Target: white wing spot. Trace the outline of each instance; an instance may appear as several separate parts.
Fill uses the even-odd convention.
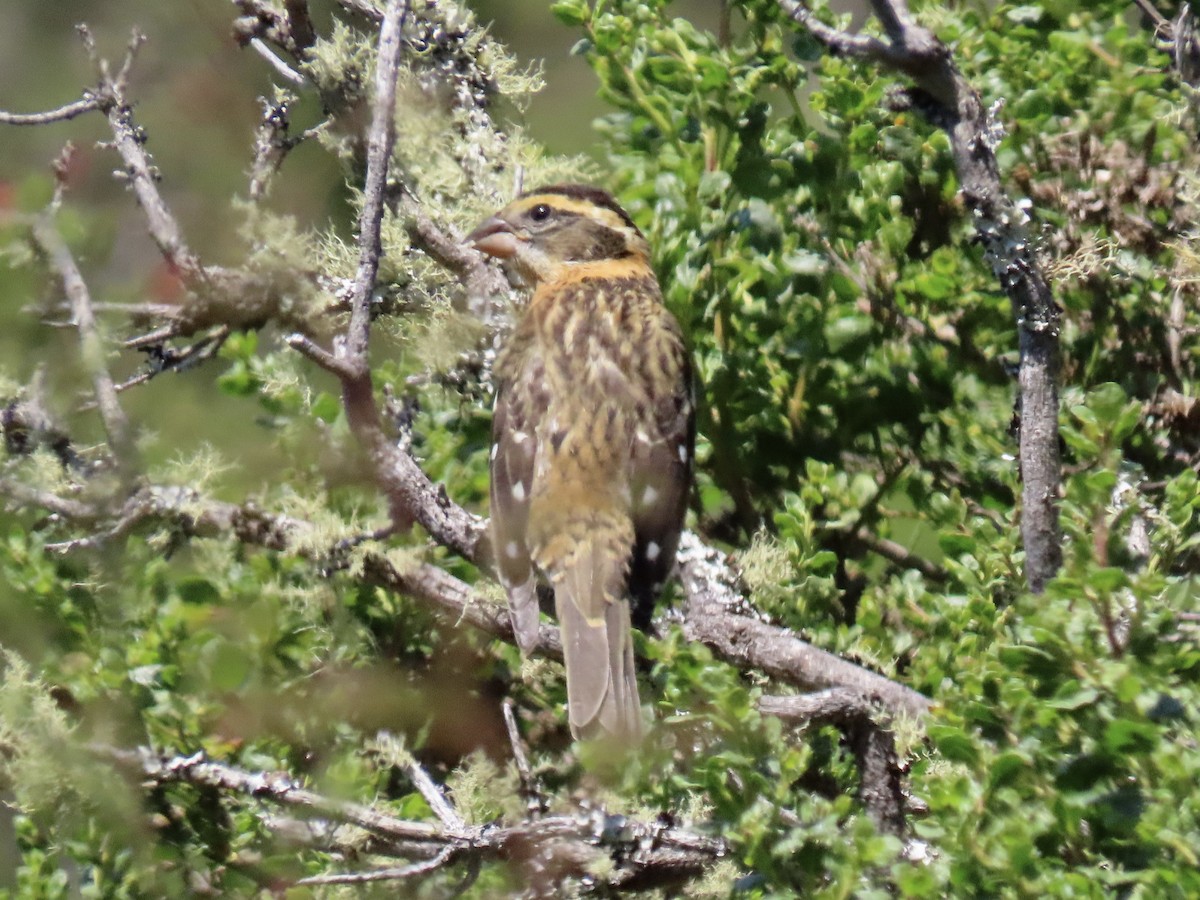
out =
[[[644,553],[646,560],[653,563],[660,555],[661,549],[657,542],[649,542],[646,547]]]
[[[513,559],[517,558],[519,554],[519,544],[515,541],[510,541],[507,545],[505,549],[506,556]]]
[[[651,439],[645,429],[638,428],[635,435],[637,440],[643,443],[650,443]]]
[[[524,431],[516,431],[512,433],[512,441],[516,444],[523,444],[529,437],[528,433]]]
[[[658,496],[658,491],[652,486],[646,486],[643,492],[641,502],[646,505],[654,503]]]
[[[689,453],[686,445],[681,443],[678,447],[678,453],[681,463],[686,464],[688,461]]]
[[[490,460],[494,462],[497,457],[499,448],[499,442],[492,444],[490,452]]]
[[[526,497],[526,490],[522,482],[519,481],[514,483],[511,489],[511,493],[514,500],[518,502],[523,502]]]

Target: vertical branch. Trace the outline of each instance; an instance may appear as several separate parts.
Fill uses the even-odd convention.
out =
[[[404,529],[416,520],[445,545],[475,559],[484,530],[479,520],[450,503],[443,489],[431,483],[410,455],[394,444],[385,433],[374,394],[368,359],[372,301],[382,249],[381,226],[385,205],[388,168],[395,137],[394,121],[396,82],[402,46],[401,35],[409,7],[407,0],[389,0],[380,31],[372,121],[369,132],[363,204],[359,227],[359,262],[350,296],[351,316],[347,331],[329,353],[303,334],[293,334],[287,339],[294,348],[341,379],[343,403],[351,430],[370,458],[377,481],[389,497],[394,525]]]
[[[904,0],[872,0],[872,6],[889,40],[845,32],[819,21],[799,0],[780,0],[781,8],[832,51],[870,61],[907,75],[916,85],[909,93],[914,106],[948,134],[961,190],[989,264],[1010,300],[1019,333],[1020,446],[1019,453],[1022,487],[1021,528],[1028,587],[1039,594],[1062,565],[1058,513],[1061,471],[1058,424],[1059,308],[1032,250],[1024,214],[1003,189],[995,153],[996,129],[977,92],[959,71],[947,46],[913,19]]]
[[[373,119],[369,133],[364,196],[359,225],[360,258],[351,296],[351,323],[338,353],[360,377],[370,378],[367,357],[370,327],[370,307],[381,255],[381,228],[389,163],[395,139],[395,102],[403,23],[408,11],[408,0],[390,0],[381,27],[376,71]]]

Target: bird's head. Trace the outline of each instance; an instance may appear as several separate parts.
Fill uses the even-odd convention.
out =
[[[650,254],[647,242],[630,217],[606,191],[589,186],[569,184],[550,186],[526,193],[485,221],[466,238],[476,249],[509,262],[525,280],[532,284],[555,279],[566,267],[587,263],[636,257],[647,260]]]

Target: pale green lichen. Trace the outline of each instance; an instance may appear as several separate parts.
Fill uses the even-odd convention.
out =
[[[481,751],[474,751],[455,769],[447,776],[446,785],[450,799],[459,815],[469,824],[481,824],[498,819],[517,821],[524,819],[525,811],[521,796],[519,776],[513,766],[501,767]]]
[[[270,292],[275,315],[289,326],[308,325],[328,306],[328,299],[313,278],[313,261],[319,258],[321,244],[315,236],[300,227],[293,217],[270,212],[257,204],[238,202],[234,206],[243,216],[238,235],[248,250],[243,262],[244,269],[253,275],[256,289]]]
[[[3,651],[0,655],[0,749],[0,781],[15,799],[15,806],[25,812],[52,807],[68,793],[69,785],[64,776],[73,755],[74,731],[65,714],[52,697],[48,687],[33,675],[27,663],[13,651]]]
[[[760,529],[753,537],[750,546],[738,556],[739,567],[743,579],[753,592],[758,593],[778,586],[793,578],[794,572],[789,553],[783,544],[776,538],[765,531]]]
[[[186,486],[198,492],[207,492],[217,485],[222,475],[232,469],[232,464],[223,458],[217,449],[210,444],[204,443],[194,452],[177,454],[151,473],[151,480],[156,483]]]
[[[716,900],[729,897],[734,893],[735,883],[746,874],[730,859],[723,859],[708,868],[703,876],[686,884],[682,891],[682,896],[696,900]]]
[[[73,486],[61,459],[57,454],[45,447],[37,447],[33,451],[17,460],[11,471],[25,487],[60,496],[70,495]]]

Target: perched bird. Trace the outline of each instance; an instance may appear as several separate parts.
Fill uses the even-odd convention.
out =
[[[678,323],[665,306],[650,260],[648,243],[629,216],[606,191],[569,183],[526,193],[480,225],[466,240],[481,251],[504,260],[533,291],[497,358],[490,482],[492,541],[519,645],[527,653],[536,646],[538,625],[537,578],[539,571],[553,587],[566,663],[569,721],[575,737],[610,735],[629,742],[639,739],[642,726],[632,644],[631,617],[643,628],[674,562],[693,466],[694,420],[690,359]]]

